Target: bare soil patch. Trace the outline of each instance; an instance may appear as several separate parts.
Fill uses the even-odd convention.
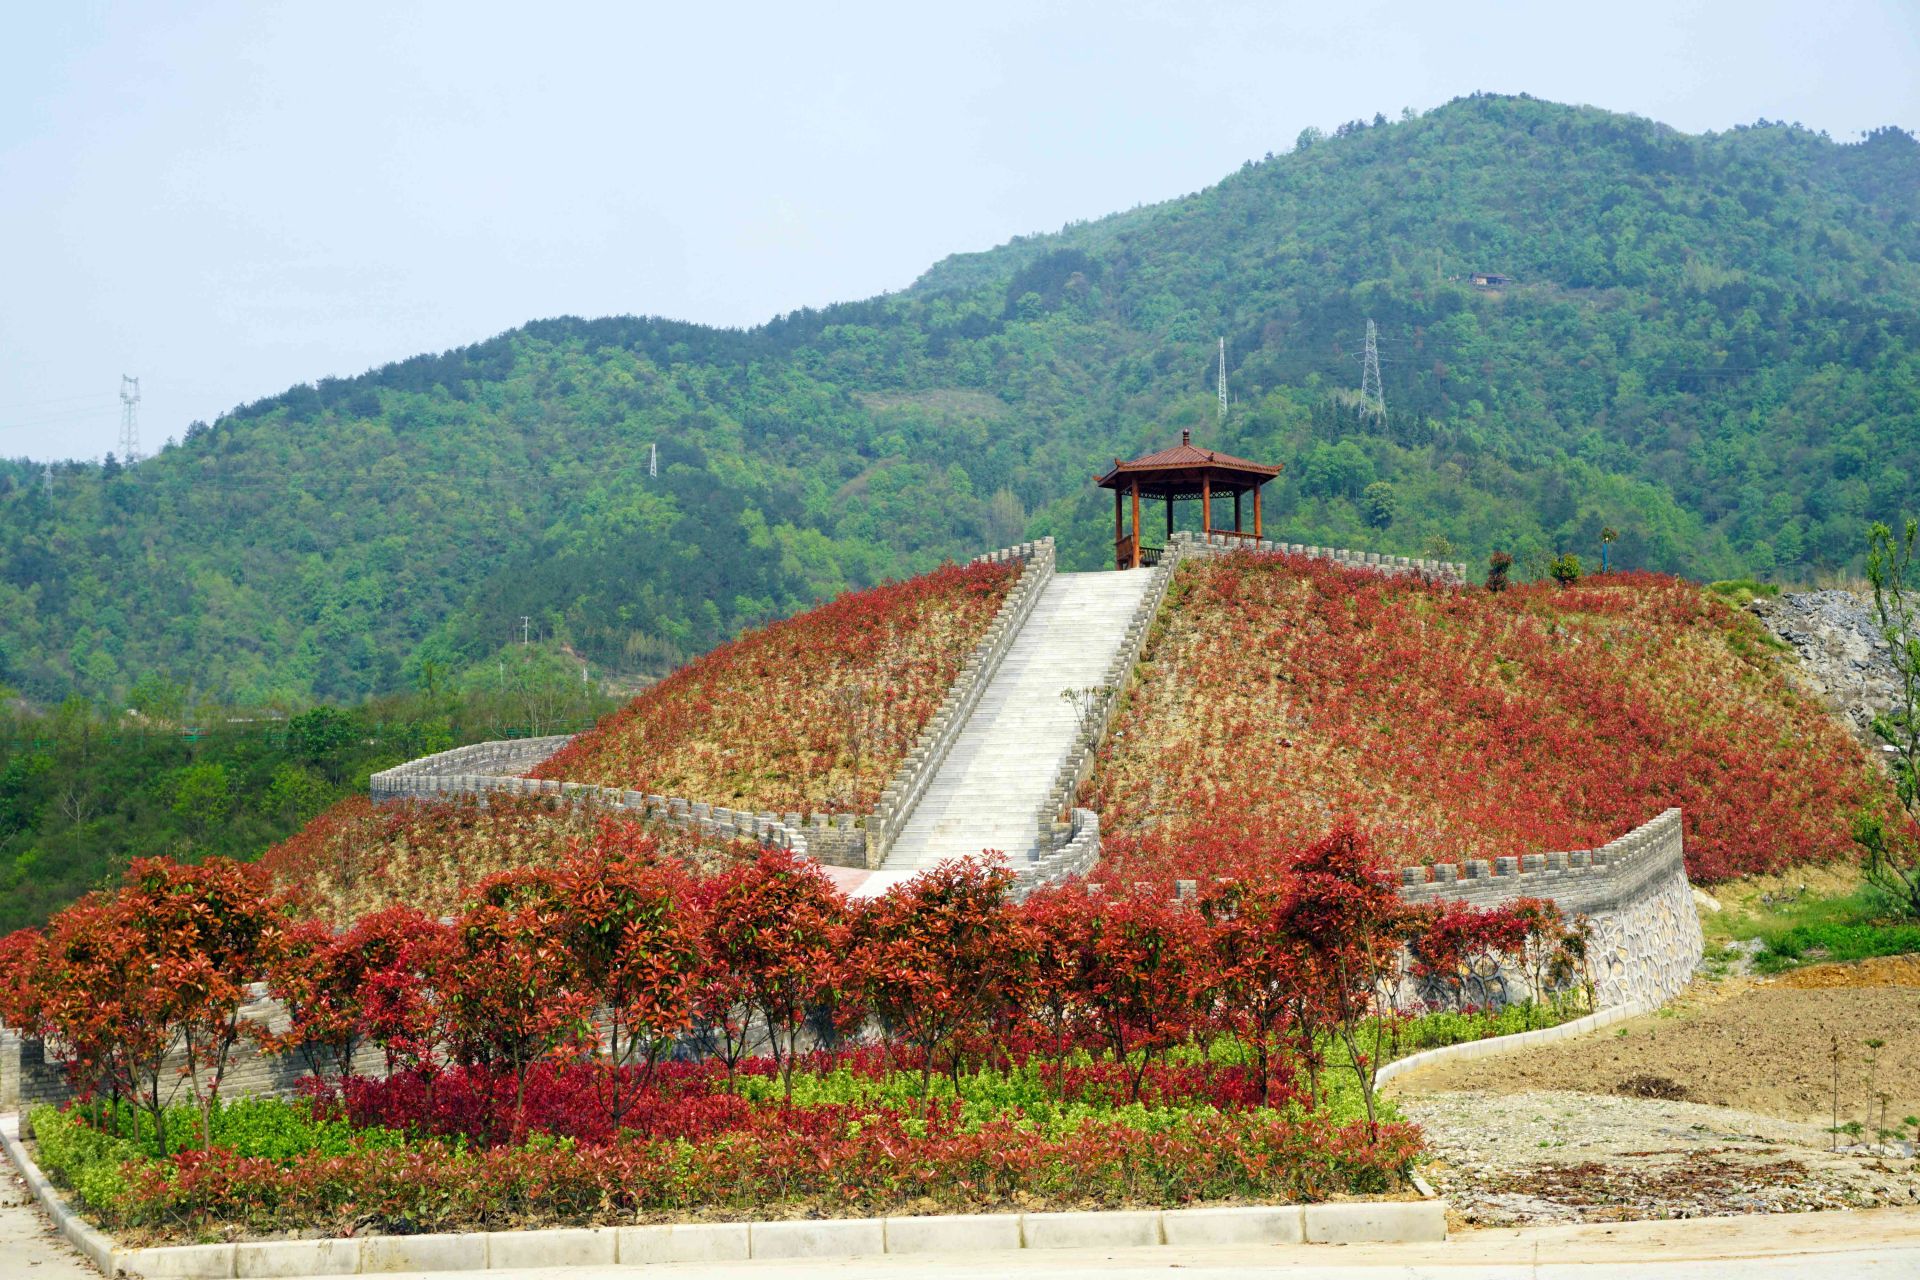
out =
[[[1831,1126],[1835,1085],[1834,1044],[1838,1037],[1840,1120],[1866,1120],[1867,1097],[1887,1094],[1885,1112],[1894,1120],[1920,1113],[1920,986],[1888,985],[1891,976],[1920,963],[1911,956],[1858,965],[1809,967],[1779,980],[1701,984],[1666,1009],[1590,1036],[1470,1062],[1444,1063],[1400,1077],[1392,1087],[1403,1096],[1467,1090],[1498,1094],[1563,1089],[1587,1094],[1647,1096],[1649,1079],[1675,1084],[1687,1100],[1786,1119]],[[1868,1048],[1870,1038],[1884,1042],[1877,1050]]]
[[[1823,1127],[1701,1104],[1546,1090],[1421,1092],[1398,1103],[1427,1133],[1433,1160],[1422,1172],[1450,1202],[1459,1226],[1600,1222],[1861,1208],[1920,1203],[1920,1182],[1910,1161],[1848,1151],[1832,1152]]]

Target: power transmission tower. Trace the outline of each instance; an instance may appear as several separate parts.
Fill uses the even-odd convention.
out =
[[[650,478],[658,478],[658,463],[657,442],[650,445],[650,457],[648,474]]]
[[[1218,375],[1217,384],[1219,408],[1218,412],[1219,418],[1223,423],[1227,415],[1228,405],[1224,337],[1220,337],[1219,342]]]
[[[43,474],[44,492],[47,499],[51,500],[54,482],[54,473],[53,464],[51,460],[45,463]]]
[[[140,379],[123,375],[119,394],[123,405],[121,447],[123,465],[131,466],[139,459],[140,449],[137,415],[137,407],[140,401]]]
[[[523,628],[523,647],[530,646],[530,616],[523,615],[521,619]]]
[[[1387,412],[1379,365],[1377,330],[1375,322],[1370,318],[1367,322],[1363,360],[1363,370],[1360,394],[1363,402],[1360,408],[1361,416],[1370,417],[1384,425]]]

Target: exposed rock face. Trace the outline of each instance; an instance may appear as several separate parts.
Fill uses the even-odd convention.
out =
[[[1791,646],[1799,656],[1801,673],[1865,741],[1876,745],[1880,742],[1871,729],[1873,716],[1890,708],[1898,687],[1887,644],[1881,635],[1872,601],[1845,590],[1822,590],[1755,599],[1748,605],[1772,634]]]

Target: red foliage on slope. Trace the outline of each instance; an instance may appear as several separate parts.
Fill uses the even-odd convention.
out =
[[[753,811],[857,810],[872,806],[980,640],[1018,573],[1011,564],[958,565],[838,598],[826,605],[754,632],[708,654],[643,693],[534,771],[533,776],[672,794]]]
[[[1239,555],[1182,566],[1161,626],[1085,797],[1102,812],[1110,874],[1124,880],[1231,873],[1264,848],[1304,844],[1348,814],[1366,824],[1384,850],[1404,865],[1596,846],[1676,804],[1684,809],[1690,874],[1705,881],[1849,855],[1849,816],[1883,801],[1861,750],[1833,720],[1787,682],[1758,623],[1691,584],[1657,575],[1620,573],[1564,589],[1545,583],[1494,594],[1378,575],[1296,557]]]
[[[552,865],[595,839],[641,840],[663,856],[699,865],[725,866],[754,852],[746,842],[720,842],[679,827],[539,799],[493,796],[484,807],[469,801],[374,804],[364,796],[338,802],[261,857],[259,864],[276,883],[298,891],[302,903],[321,918],[344,926],[366,913],[397,905],[411,906],[434,916],[454,913],[469,890],[493,873],[526,867]]]

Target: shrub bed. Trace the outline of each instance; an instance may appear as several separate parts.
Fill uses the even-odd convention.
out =
[[[1527,973],[1535,989],[1580,993],[1584,926],[1533,900],[1492,911],[1406,903],[1361,834],[1350,829],[1255,864],[1188,901],[1055,887],[1012,903],[1006,868],[977,858],[942,865],[874,901],[846,901],[815,864],[779,850],[703,873],[622,824],[609,824],[557,865],[485,878],[450,922],[394,907],[340,930],[300,917],[257,867],[140,860],[117,893],[93,895],[36,932],[0,939],[0,1018],[61,1045],[83,1105],[45,1130],[48,1158],[113,1224],[158,1232],[477,1225],[612,1220],[696,1211],[739,1215],[1115,1205],[1378,1192],[1396,1187],[1419,1140],[1375,1095],[1377,1066],[1402,1051],[1559,1015],[1561,1006],[1483,1014],[1461,1004],[1489,964]],[[300,1107],[221,1101],[234,1048],[249,1037],[308,1064],[314,1096]],[[253,1022],[247,976],[261,975],[286,1012],[287,1026]]]
[[[1788,682],[1770,639],[1754,619],[1695,585],[1651,574],[1612,574],[1564,588],[1546,582],[1495,593],[1383,576],[1298,556],[1242,554],[1183,563],[1132,690],[1081,800],[1102,813],[1108,878],[1123,882],[1220,875],[1264,845],[1305,842],[1343,815],[1365,824],[1383,853],[1406,865],[1595,847],[1676,805],[1684,811],[1688,873],[1700,882],[1853,856],[1852,818],[1888,803],[1862,751],[1831,716]]]

